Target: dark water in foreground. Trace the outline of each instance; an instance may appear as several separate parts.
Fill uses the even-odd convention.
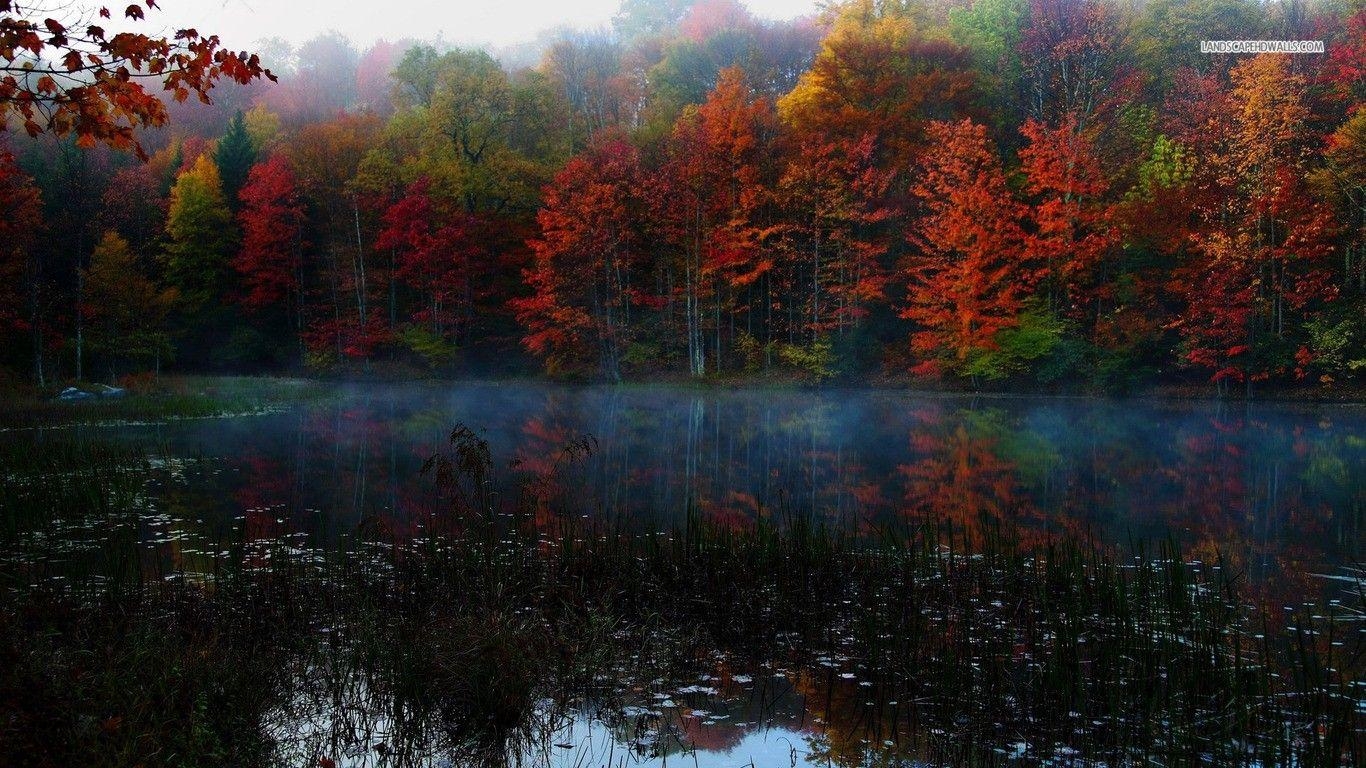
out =
[[[652,388],[566,388],[513,384],[477,384],[451,388],[381,387],[347,389],[336,398],[265,416],[80,428],[77,433],[149,444],[164,456],[146,502],[159,523],[146,529],[147,548],[172,568],[191,569],[209,543],[242,526],[248,538],[291,536],[324,541],[365,522],[401,535],[438,503],[421,469],[457,423],[481,430],[491,447],[502,493],[515,495],[529,477],[545,508],[610,518],[640,530],[667,529],[689,514],[742,529],[761,516],[810,515],[870,536],[892,521],[947,520],[973,538],[994,519],[1016,524],[1025,538],[1088,533],[1109,544],[1175,540],[1191,559],[1221,560],[1244,578],[1256,598],[1289,605],[1325,593],[1361,559],[1366,498],[1366,408],[1352,407],[911,395],[881,392],[717,392]],[[557,718],[530,761],[555,765],[827,765],[832,752],[876,754],[883,746],[863,730],[854,738],[824,723],[860,706],[862,680],[833,662],[826,681],[779,669],[724,670],[681,686],[645,689],[624,719],[600,718],[587,709]],[[567,455],[561,448],[586,434],[594,439],[588,455]],[[72,429],[30,433],[33,440],[70,440]],[[339,764],[374,763],[364,748]],[[647,733],[631,729],[632,715],[652,721]],[[180,459],[200,459],[189,483]],[[382,742],[382,716],[370,726]]]

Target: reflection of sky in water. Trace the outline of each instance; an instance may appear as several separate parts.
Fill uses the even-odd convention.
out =
[[[744,732],[737,743],[721,749],[699,749],[652,755],[640,753],[619,742],[613,730],[597,720],[574,720],[571,725],[556,734],[556,740],[569,748],[552,747],[560,756],[549,763],[554,766],[639,766],[696,765],[711,768],[738,768],[742,766],[824,766],[830,763],[811,749],[812,735],[781,727],[758,728]]]
[[[767,670],[759,678],[736,674],[723,681],[705,674],[698,683],[664,688],[668,692],[642,693],[615,703],[581,704],[566,711],[544,700],[532,716],[528,734],[516,736],[509,746],[510,764],[536,768],[643,768],[648,766],[691,765],[706,768],[789,766],[827,766],[861,764],[867,756],[896,751],[894,740],[870,741],[866,729],[845,723],[835,727],[843,736],[827,734],[827,722],[816,713],[825,698],[819,678],[789,677]],[[268,718],[284,764],[312,764],[310,756],[325,755],[342,768],[381,768],[396,738],[387,708],[374,704],[364,683],[346,688],[349,698],[320,700],[302,696]],[[409,754],[412,764],[453,767],[477,764],[458,750],[444,756],[439,746],[431,754]],[[857,683],[832,675],[842,689],[857,688]],[[809,691],[816,701],[812,710],[803,691]],[[347,713],[338,718],[334,707]]]
[[[705,674],[697,684],[679,686],[666,693],[655,693],[619,710],[595,712],[585,708],[571,714],[544,743],[528,753],[528,764],[567,768],[583,766],[645,766],[694,765],[704,768],[725,768],[745,766],[826,766],[850,763],[856,754],[880,752],[880,747],[863,739],[867,732],[859,727],[856,734],[841,739],[842,754],[834,754],[824,719],[808,706],[807,690],[823,702],[818,680],[807,677],[792,678],[763,669],[757,677],[735,674],[726,682]],[[857,688],[857,683],[834,676],[842,688]]]

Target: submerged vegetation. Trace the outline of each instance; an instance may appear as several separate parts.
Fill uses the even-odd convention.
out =
[[[704,755],[719,698],[749,697],[748,729],[772,727],[777,689],[801,700],[793,762],[846,765],[975,764],[1116,764],[1359,765],[1366,755],[1360,706],[1366,598],[1359,573],[1348,571],[1324,586],[1324,598],[1295,605],[1256,605],[1235,570],[1220,562],[1186,562],[1170,543],[1114,548],[1074,535],[1025,546],[1008,526],[988,523],[973,534],[934,520],[869,530],[828,522],[794,507],[731,523],[691,510],[677,526],[652,531],[630,521],[562,513],[559,486],[544,476],[501,493],[490,448],[476,433],[460,427],[423,473],[425,512],[403,519],[373,515],[321,536],[292,531],[282,510],[220,525],[166,515],[148,490],[152,482],[196,483],[212,466],[99,443],[0,447],[0,758],[9,765],[582,765],[584,724],[597,724],[622,745],[611,765],[630,765],[681,750]],[[562,473],[598,447],[584,437],[549,461]]]

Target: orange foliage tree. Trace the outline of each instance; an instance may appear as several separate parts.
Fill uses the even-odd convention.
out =
[[[723,319],[742,307],[748,316],[754,306],[745,301],[754,285],[772,268],[773,262],[760,247],[764,211],[770,196],[771,167],[770,156],[776,125],[771,102],[753,95],[741,70],[735,68],[724,70],[716,87],[702,106],[687,110],[679,120],[670,139],[671,160],[663,170],[660,181],[672,192],[668,201],[656,208],[666,222],[683,261],[685,321],[690,372],[700,376],[705,372],[706,347],[712,347],[713,368],[719,370],[723,358]],[[714,334],[709,345],[704,339],[706,325]]]
[[[909,237],[918,252],[909,259],[907,304],[901,315],[917,324],[912,336],[912,350],[925,359],[919,370],[930,373],[945,367],[976,376],[974,364],[986,353],[996,348],[998,333],[1015,326],[1031,283],[1023,256],[1024,233],[1019,225],[1025,211],[1008,189],[1000,161],[984,126],[965,120],[953,123],[935,122],[928,129],[933,149],[922,161],[922,174],[913,191],[925,210]]]
[[[1188,288],[1187,309],[1177,322],[1186,342],[1186,361],[1212,371],[1212,380],[1250,383],[1293,369],[1300,342],[1293,319],[1311,316],[1323,302],[1334,298],[1336,290],[1325,268],[1338,227],[1331,208],[1311,195],[1306,183],[1310,131],[1307,124],[1306,81],[1283,56],[1261,55],[1234,66],[1225,109],[1206,118],[1220,140],[1203,156],[1210,185],[1222,191],[1204,198],[1198,227],[1191,235],[1198,256],[1181,273]]]
[[[1116,244],[1117,234],[1112,225],[1112,212],[1103,197],[1109,190],[1109,183],[1102,172],[1091,131],[1083,130],[1078,116],[1068,114],[1058,125],[1050,126],[1030,118],[1020,130],[1029,143],[1018,153],[1025,176],[1025,190],[1033,200],[1028,214],[1033,227],[1026,240],[1029,261],[1041,265],[1049,307],[1056,312],[1079,314],[1081,301],[1088,297],[1078,295],[1078,289],[1093,281],[1101,258]]]

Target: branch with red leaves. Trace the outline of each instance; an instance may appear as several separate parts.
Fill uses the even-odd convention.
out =
[[[210,104],[209,91],[221,80],[245,84],[261,78],[276,79],[255,54],[224,49],[217,36],[204,36],[194,29],[181,29],[168,38],[130,32],[109,33],[100,23],[113,17],[108,7],[86,7],[66,3],[51,5],[0,0],[0,131],[7,130],[13,117],[31,137],[47,133],[59,136],[75,135],[80,146],[108,145],[147,158],[136,136],[137,128],[164,126],[169,116],[160,95],[148,90],[143,81],[159,80],[162,90],[181,102],[193,95]],[[122,14],[130,22],[145,21],[144,9],[157,9],[156,0],[127,5]]]

